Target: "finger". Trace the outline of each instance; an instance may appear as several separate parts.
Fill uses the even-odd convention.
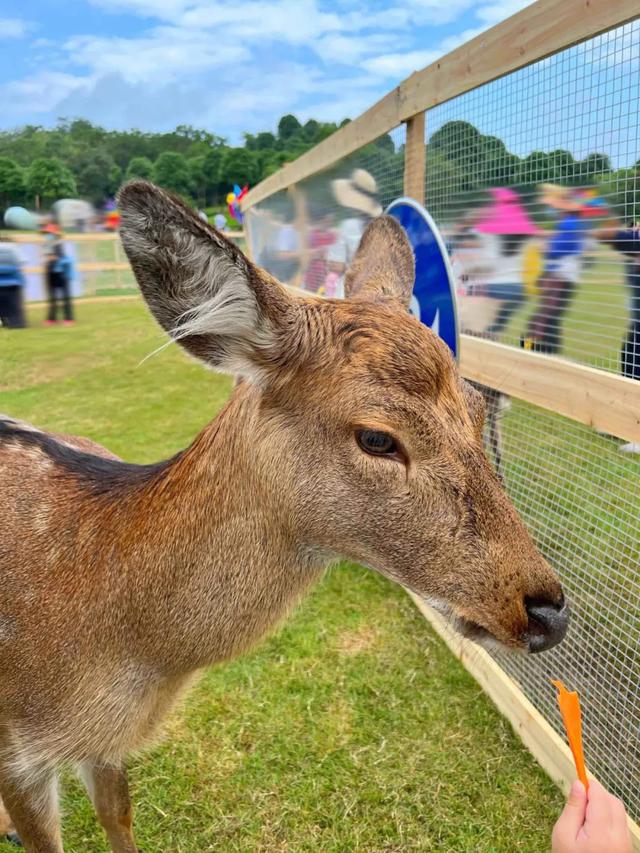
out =
[[[585,789],[581,782],[575,781],[572,786],[564,809],[559,819],[558,823],[562,825],[563,830],[574,840],[585,821],[585,817],[587,805],[587,794]]]
[[[585,822],[600,826],[610,825],[612,818],[612,802],[615,798],[596,780],[590,780],[589,784],[588,797]]]

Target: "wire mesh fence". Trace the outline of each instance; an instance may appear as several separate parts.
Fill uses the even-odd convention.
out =
[[[445,235],[457,281],[458,310],[463,332],[489,337],[506,344],[561,356],[640,380],[640,124],[637,95],[640,90],[640,23],[639,19],[480,87],[428,111],[426,119],[426,205]],[[485,387],[489,411],[487,448],[502,472],[506,487],[545,555],[559,572],[572,606],[572,628],[565,643],[541,657],[496,654],[496,659],[558,732],[563,731],[549,679],[559,677],[583,695],[586,756],[591,770],[626,802],[631,816],[640,820],[640,456],[638,447]],[[399,128],[331,168],[270,197],[248,211],[249,242],[254,258],[283,281],[326,296],[341,295],[340,284],[367,220],[403,193],[405,130]]]
[[[636,21],[478,88],[429,111],[426,120],[426,203],[448,239],[457,285],[461,329],[508,344],[561,355],[640,380],[640,126],[637,94],[640,86],[640,21]],[[623,797],[633,817],[640,818],[640,457],[628,451],[640,450],[559,416],[484,388],[489,410],[489,431],[501,444],[501,466],[507,488],[546,556],[559,572],[572,603],[573,620],[568,639],[555,651],[533,658],[498,654],[496,659],[558,731],[562,731],[550,679],[560,677],[581,693],[584,705],[585,743],[589,766],[606,785]]]
[[[543,655],[523,657],[497,654],[498,661],[560,734],[562,728],[550,679],[560,677],[582,696],[587,761],[590,768],[610,789],[622,796],[632,816],[640,817],[640,562],[638,523],[640,516],[640,457],[620,455],[617,440],[598,435],[594,430],[515,399],[500,421],[503,440],[503,471],[508,492],[525,519],[541,550],[560,574],[572,609],[572,626],[566,639],[559,647]]]
[[[346,268],[354,255],[367,222],[381,213],[389,203],[403,193],[405,129],[403,125],[345,158],[334,166],[268,198],[247,212],[246,221],[249,243],[253,258],[284,283],[325,296],[343,296],[343,279]]]
[[[501,342],[562,355],[640,379],[640,232],[636,227],[640,221],[640,124],[637,93],[640,89],[640,21],[635,21],[473,90],[427,112],[426,203],[450,241],[454,263],[458,271],[462,319],[468,331],[491,331]]]

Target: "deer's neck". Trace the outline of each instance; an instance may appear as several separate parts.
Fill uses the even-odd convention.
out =
[[[237,391],[223,412],[198,437],[190,448],[170,463],[161,474],[125,502],[115,518],[122,528],[113,532],[120,558],[113,563],[127,574],[125,610],[147,656],[157,656],[159,663],[174,671],[187,671],[238,654],[260,639],[276,623],[281,620],[313,582],[319,578],[328,560],[308,550],[292,528],[286,495],[278,487],[278,473],[256,453],[254,428],[257,402],[251,395]]]

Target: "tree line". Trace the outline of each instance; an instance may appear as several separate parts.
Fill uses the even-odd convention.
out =
[[[39,205],[44,210],[59,198],[81,197],[99,206],[113,196],[122,182],[132,178],[149,179],[202,207],[221,204],[233,185],[254,185],[334,132],[339,125],[310,119],[303,125],[294,115],[285,115],[279,120],[276,132],[245,133],[243,146],[230,146],[223,137],[184,124],[167,133],[146,133],[138,130],[122,131],[107,130],[84,119],[60,120],[53,129],[30,125],[14,130],[0,132],[0,207],[4,208],[11,204]]]
[[[167,133],[106,130],[84,119],[62,120],[52,129],[30,125],[16,130],[0,132],[0,207],[18,203],[33,207],[37,199],[43,209],[61,197],[84,197],[98,206],[113,195],[124,179],[147,178],[201,207],[221,205],[233,185],[254,185],[332,134],[339,125],[309,119],[304,125],[293,114],[281,117],[274,132],[245,133],[243,146],[230,146],[222,136],[184,124]],[[594,152],[579,160],[568,150],[534,151],[524,157],[511,153],[499,137],[483,134],[469,122],[451,120],[431,135],[426,150],[427,206],[437,217],[447,217],[459,198],[492,186],[509,186],[524,192],[543,182],[596,187],[622,217],[629,221],[640,221],[640,159],[630,168],[614,169],[607,154]],[[339,168],[347,174],[354,167],[366,168],[375,175],[383,204],[402,194],[404,147],[395,145],[391,135],[385,135],[346,158]],[[309,185],[309,198],[327,206],[332,203],[326,176],[317,176]]]
[[[640,159],[632,167],[615,169],[608,155],[594,151],[582,159],[576,158],[568,149],[558,149],[547,152],[536,150],[522,158],[508,151],[504,142],[497,137],[480,133],[472,124],[462,121],[451,121],[442,126],[430,138],[426,155],[427,182],[426,186],[427,204],[436,215],[446,215],[446,209],[451,199],[494,186],[511,187],[526,194],[539,184],[550,183],[568,186],[592,187],[607,200],[617,214],[629,222],[640,221]]]

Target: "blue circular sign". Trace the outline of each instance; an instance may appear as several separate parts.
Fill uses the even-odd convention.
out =
[[[416,318],[429,327],[446,342],[457,360],[459,352],[459,344],[454,283],[454,277],[450,264],[446,247],[437,227],[428,212],[417,202],[409,198],[400,198],[391,203],[385,212],[397,219],[404,228],[414,251],[416,266],[416,275],[410,311]]]

